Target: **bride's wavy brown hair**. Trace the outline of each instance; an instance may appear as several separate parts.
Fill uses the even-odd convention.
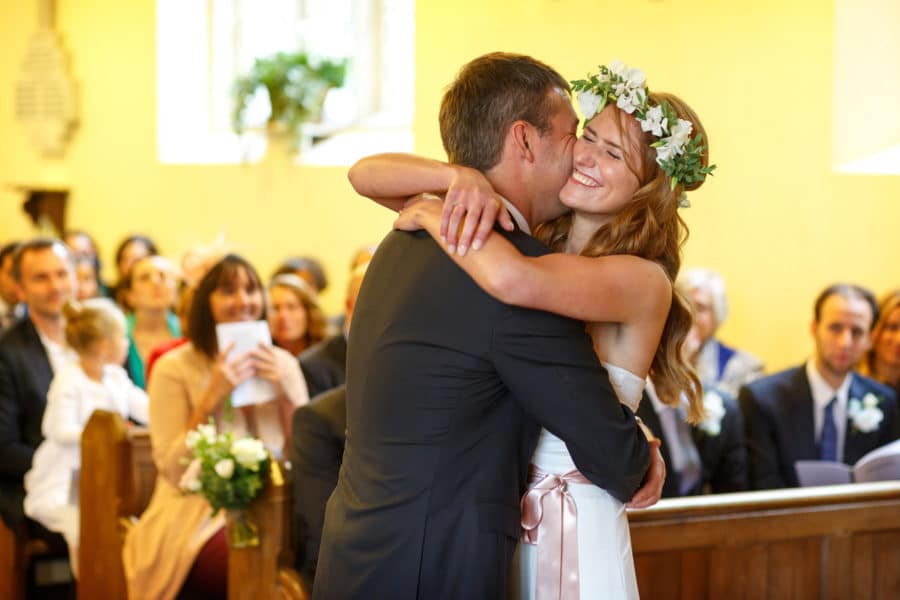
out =
[[[656,164],[656,149],[649,145],[657,140],[648,132],[641,134],[637,140],[625,133],[637,124],[626,121],[635,118],[612,105],[608,109],[617,112],[617,122],[623,143],[631,143],[631,152],[624,152],[626,164],[641,183],[631,202],[608,223],[599,228],[581,252],[582,256],[632,255],[656,262],[664,269],[672,284],[672,300],[660,341],[652,361],[649,373],[659,397],[666,405],[677,406],[681,401],[681,393],[685,393],[689,401],[688,421],[696,423],[704,418],[701,384],[694,370],[682,355],[682,347],[692,324],[692,316],[686,300],[675,290],[674,283],[681,265],[681,249],[688,236],[688,228],[677,210],[682,193],[699,188],[703,180],[686,186],[679,184],[671,188],[671,178]],[[685,102],[672,94],[649,93],[650,104],[668,103],[679,117],[693,123],[693,134],[702,133],[705,148],[702,158],[703,167],[708,165],[708,140],[700,119]],[[537,228],[537,237],[554,250],[563,251],[572,221],[572,214],[568,213]]]

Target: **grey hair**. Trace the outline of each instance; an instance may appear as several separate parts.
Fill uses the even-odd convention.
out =
[[[713,310],[717,326],[721,325],[728,317],[728,305],[724,280],[719,273],[712,270],[700,267],[694,267],[682,271],[679,275],[676,282],[676,289],[688,298],[693,290],[700,289],[708,291],[712,298]]]

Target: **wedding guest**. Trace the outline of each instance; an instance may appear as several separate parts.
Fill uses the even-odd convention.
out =
[[[142,389],[146,389],[146,378],[145,365],[152,350],[181,336],[181,329],[178,319],[172,311],[176,298],[177,277],[174,265],[166,258],[159,256],[149,256],[136,261],[122,281],[121,297],[128,309],[127,320],[127,332],[130,343],[127,357],[126,368],[131,380]]]
[[[15,281],[12,275],[14,254],[19,245],[19,242],[9,242],[0,249],[0,331],[4,330],[11,325],[18,318],[24,314],[18,298]]]
[[[718,273],[709,269],[701,268],[684,269],[677,279],[676,288],[690,303],[697,331],[700,337],[701,345],[695,354],[689,357],[701,381],[723,389],[735,397],[740,386],[746,384],[762,375],[763,369],[763,362],[747,352],[726,345],[715,336],[728,315],[728,306],[724,281]]]
[[[69,248],[76,262],[76,266],[84,259],[93,263],[93,267],[96,278],[96,282],[97,292],[95,296],[109,296],[110,290],[102,281],[102,265],[100,260],[98,247],[92,236],[84,230],[78,229],[69,229],[63,235],[63,241]],[[79,281],[79,288],[82,284]],[[93,296],[84,296],[85,298]]]
[[[900,290],[896,290],[884,296],[879,305],[879,317],[873,330],[872,339],[872,346],[864,355],[859,367],[861,373],[870,377],[893,388],[896,393],[900,394]]]
[[[821,292],[814,303],[814,317],[810,328],[816,351],[804,364],[757,380],[741,388],[739,402],[744,417],[749,463],[749,480],[752,489],[767,489],[799,486],[794,464],[799,460],[819,460],[843,462],[851,465],[868,452],[898,438],[896,393],[888,387],[852,370],[870,344],[872,327],[877,318],[878,309],[872,292],[856,285],[834,284]],[[864,416],[856,411],[869,396],[878,403]],[[868,419],[876,411],[880,419]]]
[[[216,324],[261,320],[264,316],[263,289],[255,269],[244,258],[228,254],[207,272],[199,282],[190,305],[187,332],[189,342],[163,355],[155,366],[149,385],[152,453],[158,473],[152,500],[140,519],[127,533],[123,554],[129,599],[172,600],[179,594],[221,599],[227,596],[227,548],[224,537],[224,514],[215,513],[202,495],[185,495],[179,487],[189,454],[184,442],[188,433],[213,418],[218,427],[256,436],[278,455],[289,441],[290,418],[295,408],[308,402],[308,394],[295,357],[278,347],[260,346],[237,356],[229,355],[229,348],[219,348],[216,336]],[[271,382],[276,394],[272,400],[256,405],[227,410],[227,400],[236,386],[255,375]]]
[[[307,256],[303,257],[291,257],[283,261],[275,271],[272,276],[273,278],[279,275],[286,274],[294,274],[306,281],[315,291],[317,295],[327,290],[328,285],[328,279],[324,268],[319,260],[313,257]]]
[[[299,356],[307,348],[325,339],[328,333],[328,322],[316,299],[316,293],[304,280],[294,274],[282,274],[273,278],[269,285],[268,321],[274,345],[286,350],[295,356]]]
[[[747,459],[744,441],[744,429],[743,420],[735,399],[722,390],[708,387],[704,388],[704,405],[707,415],[705,420],[696,425],[689,424],[686,419],[686,411],[664,405],[649,381],[636,414],[653,433],[662,440],[661,451],[667,466],[667,474],[662,493],[663,497],[691,496],[706,493],[723,493],[747,490]]]
[[[80,303],[71,303],[64,306],[66,343],[78,354],[78,361],[63,368],[55,374],[49,389],[42,424],[43,441],[34,454],[33,465],[24,478],[25,493],[24,513],[51,531],[61,533],[68,544],[70,563],[76,576],[80,523],[78,497],[70,493],[78,481],[81,458],[81,434],[92,413],[99,409],[115,412],[145,424],[148,419],[147,395],[131,382],[121,366],[128,348],[124,315],[110,299],[93,298]]]
[[[364,263],[354,271],[349,282],[345,302],[345,324],[337,334],[320,342],[303,353],[299,360],[311,397],[314,397],[345,382],[346,374],[347,337],[349,333],[352,316],[368,263]]]
[[[128,272],[133,264],[138,260],[145,257],[159,254],[156,244],[149,237],[139,234],[135,234],[127,237],[119,244],[115,254],[115,258],[117,273],[117,282],[114,288],[114,295],[115,299],[120,305],[124,305],[124,301],[120,296],[123,281]]]
[[[79,301],[100,296],[100,292],[99,281],[95,262],[88,258],[84,257],[75,258],[76,298]]]
[[[31,466],[33,454],[42,440],[41,427],[48,389],[54,374],[77,360],[77,356],[65,343],[63,306],[73,296],[74,280],[71,256],[66,246],[61,241],[45,238],[37,238],[21,244],[14,254],[12,272],[27,310],[27,316],[17,321],[0,336],[0,515],[11,529],[23,522],[24,476]]]

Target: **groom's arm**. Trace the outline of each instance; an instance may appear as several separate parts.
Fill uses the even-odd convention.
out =
[[[618,402],[607,375],[595,356],[591,342],[580,322],[539,311],[503,306],[494,323],[492,352],[498,372],[526,413],[548,430],[565,441],[574,462],[582,474],[623,502],[629,502],[647,473],[650,460],[650,448],[631,411]]]

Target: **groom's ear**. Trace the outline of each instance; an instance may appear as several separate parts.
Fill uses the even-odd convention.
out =
[[[511,143],[515,151],[517,157],[521,158],[529,162],[534,162],[535,157],[532,144],[535,131],[534,127],[530,124],[524,121],[519,120],[514,122],[510,129]]]

